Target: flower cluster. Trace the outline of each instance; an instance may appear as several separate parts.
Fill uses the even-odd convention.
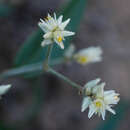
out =
[[[40,22],[38,24],[39,26],[44,32],[45,33],[43,37],[44,37],[44,39],[41,45],[43,46],[54,43],[54,42],[58,44],[62,49],[64,49],[64,45],[63,43],[64,37],[73,35],[76,33],[69,31],[65,30],[65,28],[70,21],[70,19],[65,20],[67,21],[62,22],[63,16],[61,15],[57,20],[56,15],[54,12],[54,19],[49,13],[46,19],[45,17],[45,20],[40,19]]]
[[[119,95],[117,92],[116,94],[114,90],[106,91],[104,91],[104,89],[105,83],[99,83],[100,81],[100,79],[96,79],[87,83],[83,88],[82,95],[83,93],[83,100],[81,110],[83,113],[89,106],[89,111],[88,115],[89,119],[93,114],[97,114],[100,116],[101,114],[103,121],[105,118],[105,116],[106,110],[111,112],[111,113],[115,114],[115,112],[112,108],[112,106],[118,103],[120,99],[119,100]],[[61,48],[61,49],[65,49],[64,48],[63,40],[65,40],[65,37],[74,35],[75,33],[70,31],[66,31],[65,28],[68,24],[70,21],[70,19],[65,20],[67,21],[62,22],[63,16],[61,15],[57,20],[56,15],[54,12],[54,17],[52,17],[49,13],[48,16],[43,21],[41,18],[39,24],[38,22],[39,27],[43,30],[45,34],[43,35],[44,39],[41,45],[44,47],[46,45],[54,43],[54,42],[58,44]],[[75,52],[76,50],[74,45],[72,44],[65,50],[64,54],[65,60],[70,61],[72,61],[73,60],[82,65],[86,65],[90,63],[93,63],[102,61],[102,54],[103,52],[100,46],[96,47],[92,46],[87,48],[82,49],[77,52]],[[68,79],[60,74],[56,72],[51,70],[51,72],[64,80],[77,87],[81,89],[83,87],[78,86],[77,84],[73,83]]]
[[[105,83],[100,83],[99,85],[100,79],[96,79],[94,80],[93,80],[89,82],[84,86],[83,93],[84,96],[83,99],[81,111],[83,112],[89,107],[88,117],[91,118],[94,113],[99,115],[99,116],[101,115],[103,120],[105,119],[105,115],[106,111],[107,110],[114,114],[115,114],[115,112],[111,107],[119,102],[119,100],[120,100],[118,96],[120,95],[113,90],[105,91],[104,90]]]

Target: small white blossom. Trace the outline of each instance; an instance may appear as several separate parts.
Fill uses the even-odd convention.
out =
[[[9,85],[1,85],[0,88],[0,96],[1,96],[7,92],[11,87],[10,83]]]
[[[101,57],[102,53],[102,49],[99,47],[88,47],[90,48],[86,48],[81,50],[77,53],[74,55],[74,57],[75,61],[83,65],[85,65],[89,63],[100,62],[102,59],[102,55]]]
[[[70,19],[65,20],[67,21],[62,22],[63,17],[62,15],[60,16],[59,17],[57,20],[56,15],[54,12],[54,17],[50,16],[50,15],[49,13],[46,19],[45,17],[45,20],[40,19],[40,22],[38,24],[40,27],[44,32],[45,33],[43,37],[44,37],[44,39],[42,43],[42,47],[43,46],[54,43],[55,42],[63,49],[64,49],[64,45],[63,43],[64,37],[70,36],[76,34],[73,32],[65,30],[65,28],[70,21]]]
[[[115,111],[111,108],[113,105],[118,103],[120,99],[119,100],[119,95],[117,92],[116,94],[114,90],[106,91],[104,91],[104,89],[105,83],[102,83],[98,84],[100,81],[100,79],[95,79],[97,80],[93,80],[89,82],[84,86],[84,91],[83,91],[84,96],[82,104],[81,111],[83,112],[89,107],[88,117],[91,118],[94,113],[99,115],[100,116],[101,114],[103,121],[105,118],[106,110],[110,111],[111,113],[115,114]]]

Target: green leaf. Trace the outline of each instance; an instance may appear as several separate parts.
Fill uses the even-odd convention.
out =
[[[18,53],[15,60],[15,65],[18,66],[26,64],[34,57],[35,57],[35,55],[39,49],[42,49],[40,45],[41,42],[43,38],[42,37],[43,34],[41,30],[39,28],[39,30],[33,33],[25,42]]]
[[[116,130],[119,126],[121,121],[123,120],[126,113],[130,106],[129,103],[124,101],[125,102],[120,102],[120,103],[118,106],[117,104],[116,115],[110,115],[108,119],[107,118],[104,123],[104,120],[96,130]]]
[[[44,48],[41,47],[41,43],[43,39],[42,34],[43,36],[43,33],[39,28],[36,32],[27,39],[19,51],[15,59],[15,63],[14,61],[15,66],[21,66],[26,64],[30,64],[43,61],[45,57],[46,51],[46,47]],[[68,29],[75,32],[78,29],[80,21],[83,15],[83,13],[87,4],[86,5],[87,0],[71,0],[71,1],[64,10],[62,10],[60,14],[63,14],[65,19],[67,18],[71,18],[71,21],[67,29]],[[63,50],[59,49],[60,48],[56,45],[55,44],[52,53],[52,59],[60,57],[63,55]],[[69,45],[68,44],[72,38],[67,38],[67,39],[64,44],[65,44],[65,47]]]

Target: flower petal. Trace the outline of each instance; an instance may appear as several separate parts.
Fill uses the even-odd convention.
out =
[[[104,108],[101,113],[102,119],[105,120],[105,116],[106,112]]]
[[[2,95],[6,93],[11,87],[10,83],[9,85],[1,85],[0,88],[0,95]]]
[[[71,36],[75,34],[74,32],[68,31],[62,31],[62,34],[65,38],[67,36]]]
[[[88,57],[89,61],[89,63],[91,63],[100,62],[102,59],[102,55],[101,57],[102,51],[103,50],[99,47],[88,47],[90,48],[85,48],[79,51],[77,54],[81,56]]]
[[[39,22],[38,25],[45,33],[48,32],[48,28],[47,27],[48,25],[42,20],[44,22]]]
[[[111,91],[105,91],[104,94],[104,101],[108,104],[117,104],[119,102],[120,98],[118,97],[119,95],[117,92],[116,94],[114,90],[109,90]]]
[[[46,39],[52,38],[52,32],[49,32],[43,35],[45,36],[42,36]]]
[[[63,15],[61,15],[58,19],[58,24],[61,24],[62,23]]]
[[[60,49],[64,49],[64,45],[63,42],[58,43],[57,41],[57,44],[62,48]]]
[[[93,93],[96,94],[97,97],[103,97],[104,95],[104,89],[105,83],[102,83],[93,88]]]
[[[117,113],[110,107],[108,105],[106,109],[111,112],[111,113],[115,115]]]
[[[46,39],[42,41],[41,46],[44,47],[46,45],[48,45],[52,43],[52,41],[50,39]]]
[[[54,13],[54,17],[55,21],[57,18],[56,17],[56,13]]]
[[[93,104],[89,106],[88,118],[91,118],[92,116],[96,111],[96,109]]]
[[[92,80],[90,81],[85,84],[84,88],[90,88],[90,89],[97,85],[101,80],[102,79],[98,78],[94,80]]]
[[[60,27],[63,31],[64,29],[70,21],[70,19],[67,19],[65,22],[61,23]]]
[[[84,110],[87,109],[90,104],[91,100],[89,97],[84,97],[82,102],[81,111],[82,112],[86,111]]]

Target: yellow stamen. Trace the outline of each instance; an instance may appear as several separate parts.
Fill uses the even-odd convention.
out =
[[[60,36],[57,38],[58,42],[62,42],[62,37]]]
[[[100,108],[102,105],[103,104],[99,101],[98,101],[96,102],[95,103],[96,107]]]
[[[80,64],[84,64],[88,62],[88,58],[84,56],[79,56],[78,55],[77,60]]]
[[[114,99],[117,100],[120,98],[118,96],[114,96]]]

